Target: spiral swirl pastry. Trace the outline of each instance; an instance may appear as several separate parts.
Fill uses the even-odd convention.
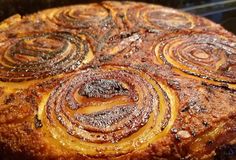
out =
[[[89,5],[80,5],[71,7],[67,7],[56,9],[50,9],[47,11],[42,12],[42,15],[41,15],[43,19],[48,19],[52,22],[58,25],[66,28],[83,29],[87,29],[93,27],[93,28],[99,24],[101,24],[101,25],[107,21],[111,20],[111,18],[107,9],[106,9],[102,6],[98,4],[91,4]]]
[[[54,138],[65,146],[76,150],[80,153],[90,156],[103,156],[98,153],[102,153],[105,157],[116,156],[126,154],[146,146],[167,134],[176,116],[176,110],[178,106],[178,99],[173,91],[162,82],[157,81],[141,71],[126,67],[104,66],[100,69],[84,71],[66,80],[51,93],[46,104],[46,121],[48,129]]]
[[[197,76],[206,79],[218,82],[223,82],[235,84],[236,82],[236,47],[236,43],[233,39],[227,38],[222,35],[211,34],[205,33],[197,33],[181,32],[183,33],[171,34],[157,42],[155,50],[156,55],[159,62],[163,61],[164,62],[188,74]]]
[[[162,31],[167,31],[181,29],[188,29],[209,28],[209,29],[214,26],[214,28],[218,28],[220,27],[205,19],[194,16],[175,10],[168,8],[162,7],[155,5],[143,5],[141,4],[137,5],[137,4],[133,6],[135,7],[129,7],[126,12],[126,18],[128,19],[128,23],[131,27],[140,26],[148,29],[151,30],[159,32]]]
[[[89,46],[84,37],[76,36],[72,34],[68,33],[46,33],[44,34],[39,34],[16,39],[5,42],[0,46],[1,50],[0,59],[0,77],[1,81],[10,81],[14,82],[25,81],[35,79],[44,78],[73,70],[80,66],[82,62],[87,62],[91,60],[92,56]]]

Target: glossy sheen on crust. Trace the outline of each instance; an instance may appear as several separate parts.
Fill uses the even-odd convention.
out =
[[[128,2],[115,2],[105,1],[100,3],[64,7],[46,10],[23,17],[16,15],[0,23],[0,159],[182,159],[235,159],[236,153],[236,37],[218,25],[206,19],[166,7],[142,3]]]

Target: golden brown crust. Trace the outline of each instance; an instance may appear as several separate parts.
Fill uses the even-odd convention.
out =
[[[234,35],[225,30],[221,26],[206,19],[162,6],[131,2],[115,2],[105,1],[98,4],[77,5],[46,10],[24,17],[16,15],[0,23],[0,154],[0,158],[15,159],[131,159],[214,159],[234,158],[236,153],[236,39]]]

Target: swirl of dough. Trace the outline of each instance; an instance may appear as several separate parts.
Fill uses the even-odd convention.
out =
[[[58,141],[66,147],[77,151],[81,154],[96,157],[104,156],[109,157],[121,155],[129,153],[137,149],[144,149],[143,147],[147,146],[169,133],[169,131],[176,117],[178,104],[178,99],[174,91],[167,86],[164,82],[155,80],[145,73],[129,67],[113,66],[102,66],[101,68],[82,71],[69,78],[51,92],[45,103],[45,115],[41,117],[49,132],[54,137],[53,141]]]
[[[35,79],[44,78],[73,70],[80,66],[82,62],[89,62],[92,58],[92,54],[90,50],[89,45],[83,36],[75,35],[68,33],[65,32],[61,33],[48,33],[40,34],[18,38],[4,42],[0,47],[0,81],[8,81],[15,82],[31,80]]]
[[[234,84],[236,83],[236,42],[231,38],[223,35],[219,35],[211,33],[193,32],[180,32],[167,35],[156,43],[155,52],[157,59],[160,63],[164,62],[188,74],[200,77],[206,79],[210,81],[231,83]]]
[[[41,15],[44,19],[48,19],[52,22],[60,26],[67,28],[79,29],[84,28],[94,27],[99,24],[104,24],[111,19],[110,15],[107,9],[98,4],[92,4],[88,5],[81,5],[69,7],[65,7],[54,9],[50,9],[42,12]]]
[[[128,23],[131,27],[138,26],[153,30],[160,32],[161,31],[166,31],[180,29],[212,29],[213,25],[216,28],[222,28],[218,25],[217,25],[206,19],[197,17],[187,13],[178,11],[173,9],[159,6],[155,5],[135,4],[137,5],[132,5],[135,7],[129,7],[126,12],[126,17],[128,21]]]

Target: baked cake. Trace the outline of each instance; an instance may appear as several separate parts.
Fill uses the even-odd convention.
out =
[[[84,4],[44,10],[37,13],[25,16],[15,15],[1,22],[0,27],[0,150],[0,159],[95,159],[226,159],[235,159],[236,153],[236,37],[221,26],[201,17],[162,6],[143,3],[105,1],[100,3]]]

